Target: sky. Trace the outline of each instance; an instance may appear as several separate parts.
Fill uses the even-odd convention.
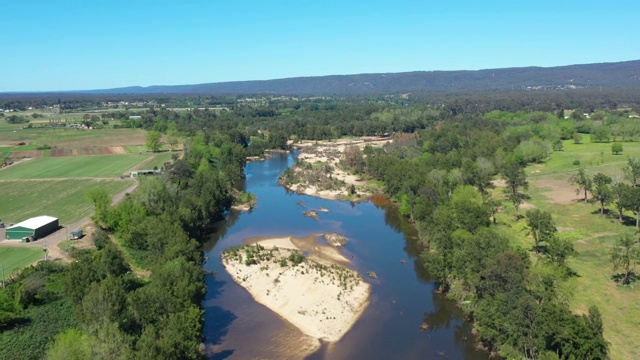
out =
[[[492,68],[531,66],[550,66],[634,60],[640,59],[640,0],[593,1],[585,0],[490,1],[466,0],[412,1],[297,0],[226,1],[102,0],[2,0],[0,8],[0,92],[103,89],[130,86],[171,85],[343,74],[444,70],[472,70]]]

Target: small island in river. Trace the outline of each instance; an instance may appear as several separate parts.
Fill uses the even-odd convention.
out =
[[[330,342],[338,341],[354,324],[369,304],[370,285],[355,271],[346,267],[349,262],[338,250],[330,246],[319,244],[315,240],[319,235],[313,235],[305,238],[286,237],[282,238],[256,238],[246,240],[247,244],[224,251],[222,255],[223,265],[237,283],[247,289],[256,301],[264,305],[298,328],[303,333],[314,338]]]

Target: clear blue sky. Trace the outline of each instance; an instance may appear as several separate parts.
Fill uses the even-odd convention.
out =
[[[140,85],[168,85],[320,75],[427,70],[450,70],[529,66],[551,66],[581,63],[610,62],[640,59],[640,0],[591,1],[587,0],[489,1],[426,1],[380,1],[320,0],[312,1],[174,0],[109,0],[4,0],[0,9],[0,92],[96,89]]]

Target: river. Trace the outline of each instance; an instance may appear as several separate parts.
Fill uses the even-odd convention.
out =
[[[246,167],[246,190],[256,195],[259,200],[251,212],[231,212],[226,219],[217,225],[217,230],[205,246],[205,270],[217,272],[215,276],[206,276],[207,293],[203,304],[205,311],[204,333],[206,350],[211,359],[299,359],[305,357],[311,359],[488,359],[488,353],[475,349],[470,325],[462,320],[462,313],[453,303],[434,291],[434,284],[418,261],[417,233],[411,224],[398,214],[396,209],[381,199],[354,204],[349,202],[325,200],[289,192],[277,183],[278,176],[294,163],[294,154],[274,154],[273,158],[260,162],[249,162]],[[294,327],[264,306],[255,302],[247,291],[235,283],[220,262],[221,251],[232,246],[241,245],[244,239],[257,236],[289,236],[304,237],[310,234],[336,232],[350,238],[342,253],[353,260],[351,266],[372,284],[371,303],[362,316],[339,342],[322,346],[312,353],[307,354],[312,342]],[[327,208],[329,212],[318,212],[319,220],[302,216],[305,209]],[[378,279],[370,279],[365,275],[369,270],[377,273]],[[431,328],[427,331],[420,331],[420,325],[426,321]]]

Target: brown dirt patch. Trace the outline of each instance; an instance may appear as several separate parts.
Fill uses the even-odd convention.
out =
[[[496,180],[492,180],[492,182],[495,187],[502,188],[506,187],[506,181],[503,179],[494,179]]]
[[[126,154],[126,152],[124,148],[119,146],[117,147],[111,147],[110,149],[113,154]]]
[[[530,203],[525,202],[520,205],[520,208],[525,210],[534,209],[536,208],[536,206]]]
[[[41,157],[42,155],[42,150],[27,150],[25,151],[21,151],[11,152],[11,153],[10,157],[15,158],[28,157],[32,158]]]
[[[537,188],[541,189],[543,194],[550,202],[558,204],[568,204],[579,201],[583,199],[575,193],[576,188],[574,185],[570,184],[568,180],[544,179],[532,181],[533,185]]]

